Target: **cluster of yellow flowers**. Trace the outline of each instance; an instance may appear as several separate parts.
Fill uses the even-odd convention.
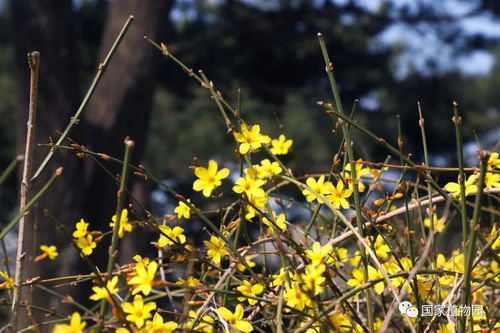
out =
[[[74,308],[66,318],[55,309],[45,309],[21,303],[27,309],[43,312],[48,319],[31,327],[35,332],[50,326],[53,333],[111,332],[121,333],[222,332],[294,332],[298,333],[423,332],[499,332],[500,277],[498,256],[500,248],[499,202],[500,184],[500,156],[498,152],[488,153],[487,166],[463,170],[453,169],[463,176],[442,186],[436,182],[434,172],[444,169],[414,164],[405,154],[402,141],[398,140],[401,165],[355,160],[354,154],[365,149],[353,143],[350,132],[354,128],[397,155],[399,149],[372,133],[344,113],[323,35],[318,36],[335,103],[318,102],[335,122],[334,134],[342,126],[341,144],[328,173],[299,175],[280,158],[296,149],[292,140],[282,133],[273,138],[259,125],[244,123],[240,108],[233,108],[205,75],[196,73],[171,54],[165,44],[151,41],[165,56],[173,59],[210,94],[222,114],[230,136],[234,141],[240,170],[232,172],[212,159],[201,163],[195,158],[193,189],[196,195],[188,198],[149,174],[145,167],[128,164],[133,144],[127,139],[117,209],[106,230],[97,231],[83,218],[75,224],[70,241],[91,268],[92,273],[44,279],[32,278],[21,283],[34,288],[54,282],[83,288],[82,282],[92,283],[86,303],[44,288]],[[148,211],[143,215],[132,203],[123,210],[129,170],[146,181],[153,181],[169,191],[178,201],[172,214],[155,220]],[[432,306],[481,305],[483,313],[435,314],[416,318],[397,311],[400,302]],[[131,262],[122,262],[119,241],[139,227],[148,228],[155,236],[147,253],[134,253]],[[92,261],[97,246],[112,234],[107,270],[103,273]],[[202,239],[189,239],[186,231],[191,219],[203,221],[206,234]],[[72,143],[71,147],[55,146],[74,150],[79,158],[98,156],[106,160],[120,161],[107,155],[89,151],[83,146]],[[6,271],[0,271],[0,289],[19,289],[9,271],[9,261],[6,257]],[[43,244],[35,261],[59,259],[56,245]],[[462,220],[463,238],[458,248],[446,232],[454,230],[458,214]],[[382,173],[390,168],[404,171],[398,180]],[[0,298],[0,306],[10,303]],[[417,175],[411,181],[408,173]],[[469,199],[476,194],[475,204]]]
[[[485,187],[489,189],[500,188],[500,173],[493,172],[493,170],[500,170],[500,161],[499,154],[495,152],[491,154],[487,162],[487,172],[485,175]],[[473,193],[477,192],[478,188],[477,189],[478,174],[472,174],[465,180],[465,195],[467,196]],[[459,198],[461,193],[460,178],[457,183],[453,182],[450,182],[445,185],[444,189],[452,194],[455,198]]]
[[[257,326],[289,324],[308,333],[329,332],[361,332],[366,330],[366,314],[356,312],[371,298],[381,295],[382,300],[405,288],[408,300],[415,304],[439,304],[455,293],[454,288],[465,273],[465,254],[456,251],[448,255],[435,251],[421,266],[414,279],[407,279],[417,260],[414,253],[402,244],[415,235],[415,231],[396,232],[402,228],[396,223],[382,225],[363,239],[371,254],[361,247],[355,247],[348,240],[334,241],[342,227],[337,224],[345,218],[338,210],[329,215],[319,210],[325,204],[344,211],[354,208],[350,201],[357,185],[358,192],[372,191],[384,189],[377,181],[385,169],[368,168],[362,160],[353,161],[335,173],[310,176],[295,184],[305,199],[305,204],[280,195],[278,190],[283,186],[292,184],[287,176],[297,180],[276,155],[288,155],[294,142],[282,134],[275,140],[262,133],[260,126],[241,124],[239,132],[233,132],[238,146],[237,154],[243,165],[233,185],[229,183],[230,169],[220,167],[216,161],[208,160],[208,166],[195,166],[193,188],[205,197],[220,201],[223,193],[212,194],[219,188],[231,190],[230,196],[238,198],[224,212],[221,226],[204,240],[205,250],[197,249],[188,243],[184,228],[179,225],[164,224],[155,226],[160,235],[154,247],[166,255],[162,258],[151,258],[135,255],[129,269],[117,271],[113,276],[99,280],[92,288],[91,301],[109,303],[114,317],[105,324],[117,333],[133,332],[162,333],[177,331],[216,332],[218,328],[231,332],[249,332],[262,329]],[[486,306],[494,300],[490,284],[482,282],[500,283],[497,260],[480,260],[472,269],[473,303]],[[76,225],[72,236],[82,256],[90,256],[103,234],[97,231],[88,231],[89,224],[82,219]],[[362,206],[368,221],[395,209],[394,202],[405,196],[397,186],[394,192],[374,201],[372,207]],[[286,213],[286,200],[310,209],[312,217],[307,228],[288,222]],[[155,301],[174,295],[183,295],[184,314],[175,314],[175,320],[165,321],[165,312]],[[179,202],[174,211],[178,220],[200,217],[205,214],[188,199],[178,195]],[[485,177],[485,186],[489,189],[500,188],[500,160],[494,152],[488,162],[488,172]],[[78,311],[69,318],[69,323],[57,324],[52,331],[58,333],[83,332],[88,324]],[[449,215],[438,218],[437,212],[420,219],[422,226],[443,234],[448,224]],[[181,274],[175,283],[168,281],[166,270],[173,272],[178,264],[185,269],[186,257],[197,266],[195,273]],[[123,209],[117,234],[120,238],[133,231],[134,225],[130,223],[128,209]],[[494,224],[485,239],[492,251],[500,249],[498,225]],[[372,328],[376,331],[382,328],[386,313],[380,305],[372,316]],[[478,174],[471,174],[465,182],[466,196],[477,192]],[[452,332],[455,322],[439,322],[433,327],[436,332]],[[460,183],[448,183],[443,187],[456,199],[460,197]],[[56,247],[43,245],[41,258],[56,259]],[[0,288],[12,288],[15,284],[5,271],[0,273],[4,281]],[[475,329],[481,329],[486,317],[477,315],[474,319]],[[259,228],[259,237],[254,240],[247,228]],[[265,264],[267,256],[276,256],[281,263]],[[397,321],[408,327],[416,321],[403,319]],[[252,163],[264,150],[269,156]],[[124,291],[118,285],[127,286],[128,294],[123,300]],[[352,179],[351,166],[355,167],[356,179]],[[110,227],[114,227],[118,217],[113,216]],[[281,210],[272,208],[273,198]],[[338,244],[343,241],[350,245],[343,247]]]

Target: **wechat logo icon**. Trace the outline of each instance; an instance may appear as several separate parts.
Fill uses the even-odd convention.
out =
[[[406,301],[404,301],[399,304],[399,311],[402,313],[400,314],[404,314],[411,318],[415,318],[418,316],[419,312],[417,308],[413,306],[410,302]]]

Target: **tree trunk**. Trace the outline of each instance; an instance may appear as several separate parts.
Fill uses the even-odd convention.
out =
[[[58,137],[57,131],[65,127],[76,106],[77,81],[75,77],[74,50],[71,21],[71,0],[51,0],[42,2],[34,0],[11,0],[12,25],[18,88],[18,129],[17,144],[18,152],[22,153],[25,141],[29,96],[29,69],[27,65],[27,53],[34,50],[40,51],[41,57],[38,114],[36,128],[36,142],[48,142],[50,137]],[[47,170],[30,189],[31,193],[36,193],[49,178],[58,166],[64,166],[64,173],[42,200],[37,207],[48,209],[64,220],[74,219],[79,213],[82,201],[80,194],[75,191],[68,191],[68,188],[75,188],[80,161],[66,151],[57,154]],[[27,227],[34,232],[26,232],[24,242],[25,260],[23,280],[39,275],[44,265],[51,266],[52,263],[33,263],[33,258],[37,256],[39,244],[54,244],[59,247],[68,244],[58,241],[63,237],[54,237],[54,225],[45,219],[40,210],[30,212],[36,225]],[[44,307],[49,305],[45,302],[38,302],[38,299],[48,300],[45,294],[42,298],[35,296],[34,290],[25,288],[22,301],[41,303]],[[36,148],[33,165],[35,170],[47,152],[46,148]],[[29,321],[25,309],[21,308],[19,312],[19,329],[28,325]]]
[[[105,55],[122,26],[124,17],[133,14],[135,20],[112,61],[93,98],[86,113],[86,128],[89,129],[87,141],[93,150],[122,158],[124,150],[124,139],[127,135],[136,142],[131,162],[139,165],[144,153],[157,75],[157,67],[162,59],[158,52],[145,41],[144,36],[157,39],[165,29],[169,20],[168,14],[174,1],[140,0],[115,1],[111,7],[101,47],[101,59]],[[109,223],[115,212],[117,186],[99,166],[89,160],[86,169],[86,176],[89,180],[88,190],[85,196],[84,213],[96,230],[109,230]],[[107,246],[99,246],[100,258],[105,258],[107,254]],[[119,165],[106,164],[116,175],[119,171]],[[145,242],[135,242],[124,238],[128,245],[129,251],[131,241],[137,245]],[[133,188],[134,176],[130,178],[129,188]],[[139,199],[147,203],[147,195]],[[145,193],[136,189],[135,193]]]

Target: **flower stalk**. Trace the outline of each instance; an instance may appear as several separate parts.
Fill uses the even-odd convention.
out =
[[[366,237],[361,208],[361,202],[358,184],[359,181],[356,174],[356,165],[353,161],[355,160],[352,146],[353,146],[348,125],[344,122],[341,123],[342,131],[349,161],[350,161],[351,171],[351,178],[353,181],[353,193],[356,218],[359,233],[361,237]],[[339,113],[345,116],[342,103],[333,72],[333,65],[329,57],[323,35],[318,32],[318,38],[325,64],[325,69],[327,73],[334,98],[336,107]],[[368,327],[371,333],[374,331],[374,327],[373,308],[369,289],[366,292],[366,299],[368,319]],[[359,248],[364,265],[363,268],[364,279],[368,281],[368,258],[363,246],[359,244]]]
[[[33,160],[35,144],[36,120],[38,97],[38,87],[40,63],[40,54],[37,50],[28,54],[28,63],[30,70],[30,85],[29,106],[24,161],[20,195],[20,211],[23,211],[29,199],[30,184],[29,179],[31,178],[33,167]],[[30,245],[32,239],[29,235],[33,227],[32,217],[23,214],[19,221],[18,243],[17,248],[16,262],[15,283],[18,287],[14,289],[10,324],[13,331],[16,333],[19,319],[19,304],[23,296],[24,288],[20,285],[25,275],[24,268],[24,263],[26,259],[26,255],[30,255],[33,249]]]

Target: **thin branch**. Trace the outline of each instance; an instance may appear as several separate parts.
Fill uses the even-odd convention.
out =
[[[438,195],[429,199],[411,203],[406,207],[402,207],[392,211],[384,215],[377,218],[374,222],[367,222],[364,224],[365,228],[371,227],[374,224],[378,224],[395,216],[401,215],[407,211],[418,209],[431,203],[433,204],[445,201],[451,196],[444,196]],[[353,237],[354,235],[352,231],[348,231],[340,236],[330,240],[327,244],[332,245],[337,245]],[[495,188],[493,189],[484,189],[483,192],[485,194],[496,194],[500,193],[500,188]],[[477,193],[472,193],[469,195],[477,195]]]
[[[0,186],[4,185],[3,184],[8,178],[16,169],[20,163],[24,160],[24,156],[22,155],[17,155],[15,159],[11,161],[11,162],[7,167],[2,173],[0,176]]]
[[[40,175],[53,157],[58,145],[62,144],[68,136],[75,125],[79,123],[79,119],[82,112],[88,103],[105,71],[117,49],[124,37],[134,18],[134,17],[130,15],[120,32],[103,62],[99,64],[98,70],[91,85],[88,90],[78,109],[71,119],[69,123],[57,141],[56,145],[51,149],[33,176],[30,180],[30,182],[34,182]]]
[[[38,88],[40,61],[40,54],[37,50],[28,54],[28,63],[30,70],[30,94],[25,151],[25,157],[20,194],[20,211],[24,210],[29,199],[29,195],[30,185],[29,181],[33,171],[33,157],[35,145],[36,116],[38,100]],[[18,287],[14,288],[10,324],[13,332],[17,332],[19,315],[20,301],[23,296],[23,288],[21,284],[24,272],[24,262],[26,255],[27,248],[26,247],[25,234],[29,232],[32,228],[32,220],[29,215],[22,215],[19,224],[18,242],[16,260],[15,283]]]

